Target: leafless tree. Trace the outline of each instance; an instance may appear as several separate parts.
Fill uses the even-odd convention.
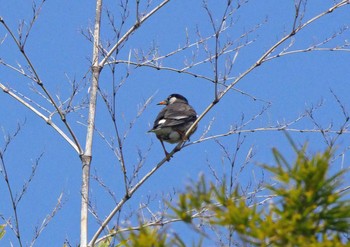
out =
[[[123,0],[104,3],[100,0],[96,0],[95,20],[92,26],[80,32],[92,46],[92,54],[90,64],[81,80],[67,78],[70,86],[64,94],[52,91],[51,82],[43,78],[39,69],[33,63],[28,45],[31,39],[31,35],[41,13],[45,7],[46,1],[33,2],[31,20],[21,21],[16,32],[6,19],[0,16],[0,22],[5,32],[0,44],[11,41],[15,46],[20,62],[16,62],[0,57],[0,63],[6,71],[15,72],[21,80],[25,80],[29,85],[25,89],[3,75],[0,76],[0,88],[8,95],[32,112],[62,137],[80,159],[82,169],[80,247],[94,246],[120,233],[147,227],[161,227],[181,220],[166,217],[167,206],[156,212],[149,206],[151,199],[145,200],[134,213],[141,223],[136,226],[121,223],[121,213],[127,203],[151,177],[157,177],[157,173],[161,167],[167,164],[168,158],[164,157],[149,168],[143,167],[154,144],[140,148],[133,154],[137,161],[126,158],[126,153],[131,152],[126,143],[130,135],[135,129],[135,124],[153,101],[155,94],[151,94],[140,104],[134,117],[125,127],[120,115],[118,107],[122,87],[130,81],[130,76],[144,69],[167,72],[209,83],[212,97],[206,100],[207,104],[194,123],[185,135],[187,137],[199,123],[205,125],[198,139],[179,143],[173,148],[169,155],[173,157],[189,147],[212,141],[220,149],[221,157],[216,158],[228,167],[225,179],[220,175],[210,159],[206,160],[210,173],[217,183],[227,183],[227,189],[230,193],[238,183],[240,175],[253,160],[256,150],[255,146],[246,144],[247,135],[262,132],[276,132],[280,131],[316,134],[321,135],[328,146],[335,146],[340,138],[349,133],[349,116],[346,106],[333,90],[331,92],[341,114],[340,127],[330,124],[326,128],[316,117],[317,111],[323,107],[323,101],[307,108],[293,119],[274,123],[258,124],[261,118],[267,115],[272,103],[236,86],[263,65],[293,55],[323,51],[344,53],[349,51],[350,42],[342,37],[348,33],[349,26],[340,26],[338,30],[319,41],[295,45],[300,32],[306,32],[310,26],[332,15],[337,15],[337,11],[349,10],[350,0],[331,1],[328,7],[317,13],[308,13],[308,0],[295,0],[293,18],[289,26],[281,33],[244,69],[237,72],[236,65],[241,53],[258,42],[255,33],[268,23],[268,20],[257,21],[254,26],[238,35],[229,35],[235,27],[241,9],[255,3],[247,0],[232,0],[220,1],[221,11],[214,11],[212,1],[202,1],[202,7],[207,19],[205,30],[198,26],[195,32],[185,30],[182,44],[165,53],[161,53],[157,45],[131,49],[127,48],[129,40],[151,19],[170,5],[170,0],[157,1]],[[5,156],[7,148],[21,129],[20,125],[13,134],[7,134],[0,153],[0,169],[5,182],[12,206],[14,218],[10,218],[0,213],[2,219],[12,231],[16,237],[20,246],[24,245],[21,235],[17,213],[17,206],[26,192],[36,172],[42,153],[35,161],[29,178],[24,182],[22,190],[16,194],[9,176]],[[216,105],[223,105],[223,99],[230,97],[231,91],[263,105],[254,114],[242,115],[239,123],[220,127],[218,132],[213,132],[212,127],[217,129],[215,113],[210,120],[206,120]],[[110,186],[98,173],[98,169],[91,171],[93,150],[100,147],[93,145],[94,135],[104,143],[118,165],[117,171],[122,176],[117,189]],[[92,178],[112,199],[114,204],[107,217],[102,217],[90,194],[90,182]],[[252,204],[263,205],[274,197],[264,194],[263,179],[256,179],[254,186],[249,183],[241,188]],[[63,205],[61,193],[54,208],[36,229],[30,246],[34,245],[41,233]],[[210,229],[219,236],[217,245],[234,245],[233,233],[229,228],[226,240],[220,229]],[[110,125],[108,134],[96,124],[96,117],[106,109]],[[200,231],[204,231],[201,225],[201,219],[208,217],[204,208],[203,212],[193,212],[192,217],[198,219]],[[89,228],[88,220],[94,218],[100,227],[93,229]],[[221,141],[233,136],[237,139],[229,146]],[[338,157],[343,157],[349,148],[345,144]],[[307,121],[314,127],[308,128],[301,127],[300,123]],[[81,126],[85,126],[84,139],[77,130]],[[108,29],[112,35],[105,37],[101,29]],[[97,98],[101,98],[105,108],[97,105]],[[82,120],[67,117],[79,113]],[[173,199],[170,192],[167,199]],[[242,150],[244,146],[248,146],[247,150]]]

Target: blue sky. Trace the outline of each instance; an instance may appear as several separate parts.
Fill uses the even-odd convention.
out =
[[[311,107],[323,102],[314,115],[317,122],[326,128],[331,124],[336,131],[344,121],[342,110],[329,89],[334,92],[347,110],[349,109],[349,69],[350,55],[349,51],[318,51],[284,56],[265,63],[240,81],[235,87],[260,100],[256,100],[232,90],[205,117],[200,123],[197,132],[191,137],[191,141],[197,141],[210,121],[215,119],[208,135],[224,134],[233,126],[239,125],[243,114],[245,122],[257,115],[268,102],[272,105],[259,117],[244,128],[248,130],[271,127],[280,123],[292,121]],[[37,241],[37,246],[62,246],[66,238],[74,247],[79,241],[81,167],[79,156],[53,129],[22,105],[6,94],[0,93],[0,126],[4,133],[13,133],[18,123],[22,126],[19,135],[14,139],[6,152],[5,160],[13,190],[19,192],[30,173],[36,158],[43,154],[35,176],[18,208],[23,242],[30,243],[35,228],[51,210],[62,192],[64,205]],[[74,102],[78,103],[86,97],[91,76],[84,77],[89,69],[93,45],[80,33],[93,25],[95,6],[93,1],[46,1],[28,39],[26,50],[45,85],[51,93],[64,99],[70,96],[70,80],[79,82],[79,93]],[[161,108],[155,104],[173,93],[182,93],[199,114],[213,101],[213,84],[205,80],[184,74],[144,67],[130,68],[129,75],[117,94],[117,118],[120,131],[124,134],[137,113],[138,109],[151,95],[155,95],[153,101],[135,123],[124,144],[126,164],[130,174],[138,160],[138,150],[147,157],[138,177],[145,174],[163,158],[161,146],[153,134],[146,134]],[[205,174],[209,180],[216,182],[208,165],[209,163],[220,176],[229,174],[230,165],[221,148],[213,139],[185,148],[148,180],[123,209],[121,219],[150,199],[149,207],[155,212],[159,210],[163,195],[172,195],[174,191],[183,191],[190,179],[196,180],[200,174]],[[221,45],[227,40],[234,40],[257,25],[262,26],[234,44],[233,47],[246,42],[253,42],[240,50],[230,76],[237,77],[253,64],[268,49],[290,30],[294,16],[294,1],[250,1],[242,6],[233,16],[234,24],[222,36]],[[201,1],[172,1],[142,25],[125,44],[118,55],[118,59],[128,60],[130,51],[148,51],[155,45],[162,56],[186,44],[185,30],[188,30],[190,43],[198,40],[196,29],[204,36],[212,35],[212,27]],[[270,148],[277,147],[292,160],[293,156],[287,140],[282,132],[273,130],[242,134],[244,142],[239,151],[234,171],[238,183],[243,189],[250,183],[252,189],[260,179],[262,171],[258,163],[274,163]],[[349,6],[346,6],[312,24],[296,36],[291,50],[303,49],[321,42],[349,24]],[[95,134],[93,149],[92,175],[98,175],[120,199],[123,189],[120,165],[103,140]],[[0,14],[15,34],[20,19],[29,21],[32,15],[31,1],[0,1]],[[42,97],[31,90],[31,81],[4,66],[0,66],[0,83],[12,88],[51,109]],[[20,64],[25,67],[25,61],[2,25],[0,31],[0,41],[6,36],[0,47],[0,58],[12,65]],[[91,199],[102,219],[107,215],[116,204],[96,182],[92,180]],[[108,138],[115,136],[109,115],[103,102],[99,96],[96,123],[96,128]],[[297,143],[309,142],[311,153],[324,149],[326,145],[321,133],[308,133],[290,132]],[[108,39],[113,43],[114,34],[106,19],[106,8],[119,19],[120,9],[114,1],[105,1],[101,31],[102,43],[106,45]],[[83,147],[85,136],[86,108],[67,116]],[[0,178],[0,213],[7,219],[13,216],[4,180]],[[162,61],[163,66],[181,68],[183,61],[190,58],[196,51],[194,47]],[[328,9],[334,1],[311,1],[307,6],[304,21]],[[109,68],[105,67],[101,75],[100,87],[103,92],[110,92],[112,79]],[[208,3],[215,21],[221,17],[226,1],[210,1]],[[238,134],[218,139],[232,156],[236,147]],[[349,32],[345,31],[321,48],[341,46],[350,40]],[[214,76],[211,64],[205,63],[193,68],[192,72],[210,77]],[[307,117],[291,127],[301,130],[315,129],[315,124]],[[122,64],[117,66],[115,79],[117,83],[126,76],[126,66]],[[130,15],[122,30],[123,34],[134,22],[134,4],[130,3]],[[339,154],[350,145],[346,134],[339,139],[337,145]],[[9,228],[0,244],[18,243]],[[252,147],[255,155],[250,163],[240,172],[247,154]],[[97,223],[90,217],[90,238],[96,229]],[[334,170],[340,169],[340,159],[334,162]],[[205,58],[202,45],[197,59]],[[62,124],[56,116],[52,119],[63,129]],[[345,152],[343,165],[347,167],[348,160]],[[223,71],[224,60],[220,61],[219,71]],[[214,45],[212,40],[206,44],[212,50]],[[288,42],[277,49],[280,51],[290,43]],[[2,150],[5,142],[2,138],[0,144]],[[190,242],[191,235],[185,236]],[[154,1],[152,7],[160,1]],[[181,226],[180,230],[188,229]],[[172,146],[167,144],[170,151]]]

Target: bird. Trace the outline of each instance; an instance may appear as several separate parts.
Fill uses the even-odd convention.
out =
[[[158,103],[157,105],[166,105],[159,113],[156,118],[152,129],[147,132],[154,132],[157,138],[159,139],[164,151],[166,157],[170,160],[169,154],[166,149],[164,145],[164,141],[172,144],[188,140],[189,136],[193,134],[197,128],[197,126],[193,129],[188,137],[184,137],[186,132],[197,119],[197,114],[195,110],[189,104],[187,99],[183,96],[179,94],[175,93],[170,95],[164,100]]]

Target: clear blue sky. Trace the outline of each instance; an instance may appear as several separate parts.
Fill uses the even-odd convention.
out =
[[[203,120],[190,141],[197,140],[211,120],[216,118],[208,136],[227,132],[231,126],[239,125],[243,114],[245,122],[259,113],[267,101],[272,106],[262,115],[243,129],[264,128],[295,119],[307,109],[323,100],[323,105],[315,114],[315,119],[326,129],[330,123],[336,131],[344,121],[342,111],[330,92],[331,88],[349,111],[350,52],[317,51],[285,56],[263,64],[237,84],[237,88],[259,99],[255,101],[250,97],[231,91]],[[63,199],[64,205],[37,241],[37,246],[62,246],[66,238],[74,247],[79,241],[81,165],[78,155],[56,132],[30,111],[6,94],[0,92],[0,127],[4,133],[13,133],[18,123],[22,124],[22,130],[9,146],[5,159],[13,190],[19,193],[28,177],[36,158],[43,152],[37,172],[18,208],[23,242],[30,243],[35,228],[53,208],[60,193],[64,193]],[[83,79],[90,66],[92,44],[80,33],[93,25],[95,8],[94,1],[62,1],[46,1],[28,39],[26,50],[43,81],[52,94],[65,99],[70,95],[68,79],[80,82],[80,91],[74,102],[80,102],[87,94],[90,75]],[[171,93],[182,93],[199,114],[213,101],[213,85],[205,80],[182,74],[142,67],[133,70],[117,94],[117,117],[121,133],[125,132],[136,115],[139,107],[148,97],[155,94],[154,100],[137,121],[125,141],[125,156],[129,174],[138,162],[138,149],[145,155],[150,150],[140,173],[140,177],[154,167],[163,157],[161,146],[153,134],[147,134],[160,108],[156,103],[164,99]],[[162,195],[172,195],[173,191],[182,191],[191,179],[196,180],[203,172],[209,180],[216,182],[207,164],[212,166],[219,175],[228,174],[230,165],[219,145],[212,140],[185,148],[147,181],[123,209],[121,219],[138,208],[140,204],[150,200],[150,208],[156,213],[162,200]],[[211,24],[201,1],[172,1],[146,22],[125,44],[117,58],[127,60],[130,50],[148,52],[153,45],[157,46],[162,56],[184,45],[186,41],[185,30],[188,30],[190,42],[198,40],[196,33],[197,27],[204,37],[212,33]],[[222,43],[229,39],[234,40],[260,23],[260,28],[235,44],[254,41],[239,52],[231,74],[233,78],[246,70],[272,45],[290,30],[294,16],[294,1],[250,1],[242,6],[234,15],[235,24],[223,34]],[[263,162],[274,164],[270,148],[277,147],[292,160],[292,153],[283,132],[263,131],[245,134],[244,142],[238,154],[234,174],[239,174],[237,181],[244,189],[250,182],[252,190],[260,178],[262,171],[257,164]],[[349,23],[349,5],[321,19],[297,35],[292,50],[306,48],[331,36]],[[98,175],[111,189],[119,200],[123,190],[122,178],[119,164],[102,139],[96,134],[93,154],[92,175]],[[31,1],[0,0],[0,14],[12,30],[16,31],[20,19],[29,22],[32,15]],[[0,66],[0,82],[26,95],[51,109],[43,99],[31,89],[31,82],[4,66]],[[0,40],[6,37],[0,47],[0,58],[14,66],[18,63],[25,67],[25,63],[5,29],[0,26]],[[96,182],[92,180],[91,197],[100,217],[104,218],[116,204]],[[99,97],[97,113],[96,128],[107,137],[115,135],[105,106]],[[310,153],[324,149],[326,145],[320,133],[292,133],[293,138],[299,143],[310,142]],[[102,44],[115,37],[106,19],[106,8],[118,19],[120,10],[114,1],[104,1]],[[68,115],[68,119],[84,147],[86,109]],[[13,216],[5,181],[0,177],[0,214],[7,219]],[[329,8],[334,1],[310,1],[306,9],[305,20]],[[163,61],[162,66],[181,67],[185,59],[191,59],[193,48]],[[208,0],[215,21],[222,15],[226,1]],[[345,32],[321,47],[335,47],[350,41],[350,32]],[[106,92],[111,90],[110,70],[106,66],[101,75],[100,88]],[[219,140],[232,155],[236,147],[237,134]],[[213,78],[211,65],[205,62],[191,71]],[[298,129],[314,129],[315,125],[308,117],[291,127]],[[17,246],[14,235],[9,228],[0,246],[9,246],[10,241]],[[251,162],[239,173],[248,151],[252,146],[255,154]],[[134,7],[132,2],[129,18],[123,29],[124,33],[134,22]],[[116,82],[126,75],[125,65],[117,66]],[[344,136],[338,143],[339,152],[349,146],[349,141]],[[97,227],[92,215],[90,221],[90,237]],[[210,40],[208,47],[213,50],[214,43]],[[340,163],[336,161],[334,170],[339,169]],[[4,148],[4,139],[0,140],[0,148]],[[55,115],[54,121],[63,128]],[[345,154],[344,166],[349,162]],[[197,56],[205,57],[203,50]],[[220,71],[225,70],[222,61]]]

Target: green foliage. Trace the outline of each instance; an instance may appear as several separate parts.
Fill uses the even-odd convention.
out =
[[[110,236],[108,237],[102,241],[97,244],[97,247],[109,247],[113,245],[111,245],[114,241],[112,240],[114,240],[112,236]]]
[[[161,229],[158,227],[141,227],[136,230],[130,230],[127,234],[123,235],[124,234],[119,234],[120,244],[117,246],[134,247],[164,247],[168,246],[181,247],[185,247],[185,245],[180,238],[175,235],[174,237],[170,237],[170,234],[167,234],[165,228]]]
[[[272,242],[281,246],[286,246],[290,243],[300,244],[305,243],[313,244],[318,243],[323,243],[317,246],[330,246],[323,244],[330,243],[336,244],[340,243],[340,233],[347,233],[350,228],[350,205],[349,201],[341,200],[341,194],[336,192],[340,185],[342,171],[336,174],[327,178],[330,160],[332,156],[332,152],[328,150],[323,153],[314,155],[310,160],[305,154],[306,146],[301,150],[297,151],[297,158],[293,166],[289,165],[278,151],[274,149],[274,153],[277,163],[277,167],[263,166],[275,175],[276,179],[280,182],[280,186],[269,186],[269,189],[279,197],[279,208],[277,205],[271,208],[269,215],[273,215],[278,218],[274,222],[274,228],[279,231],[278,238]],[[269,235],[269,240],[273,237]]]
[[[344,193],[337,192],[341,185],[343,171],[330,175],[329,173],[332,150],[327,150],[309,157],[306,154],[306,146],[298,150],[291,141],[296,154],[296,159],[291,165],[275,148],[273,152],[276,162],[275,166],[263,165],[264,169],[272,173],[272,177],[278,182],[273,185],[267,185],[266,187],[271,198],[268,205],[251,204],[251,199],[239,193],[238,187],[231,193],[227,193],[225,183],[221,186],[210,185],[202,176],[199,182],[194,183],[187,187],[186,192],[180,194],[176,205],[168,204],[175,214],[174,218],[181,220],[191,226],[195,226],[198,217],[212,228],[219,227],[232,230],[235,238],[241,239],[242,246],[265,246],[288,247],[300,246],[321,247],[341,247],[350,245],[344,234],[348,234],[350,227],[350,201],[344,198]],[[118,235],[119,246],[159,247],[168,246],[186,246],[176,233],[171,233],[168,227],[150,226],[145,225],[138,228],[134,228]],[[199,240],[207,236],[193,227],[195,234],[199,234]],[[110,238],[99,246],[110,246]],[[201,242],[197,245],[201,247]]]
[[[350,246],[349,242],[341,235],[348,233],[350,226],[350,201],[342,198],[342,194],[337,192],[343,172],[328,176],[330,160],[333,154],[330,149],[309,158],[306,154],[306,145],[300,151],[293,146],[297,157],[293,164],[289,164],[283,156],[277,150],[273,150],[276,161],[276,166],[262,166],[273,174],[279,185],[267,186],[275,198],[268,207],[247,205],[247,199],[236,190],[227,196],[224,186],[207,185],[203,177],[199,183],[187,188],[187,192],[180,195],[178,204],[173,207],[174,214],[187,223],[191,223],[196,212],[206,212],[210,217],[208,224],[214,226],[220,226],[232,229],[239,235],[243,242],[256,246],[311,246],[315,247]]]
[[[1,240],[4,235],[5,233],[5,226],[7,225],[0,225],[0,238]]]

